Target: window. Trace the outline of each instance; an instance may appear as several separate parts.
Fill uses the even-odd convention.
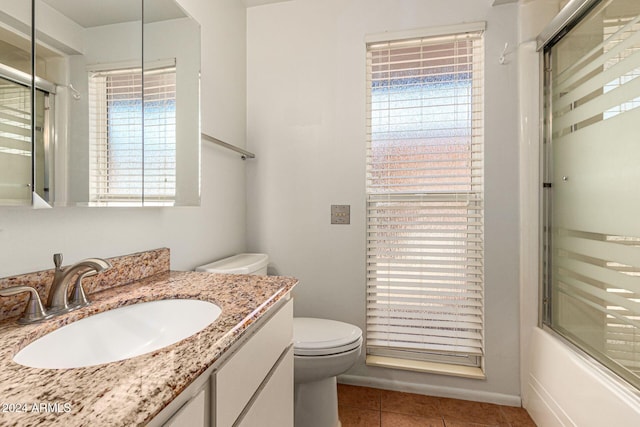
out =
[[[141,69],[123,69],[89,73],[90,125],[90,200],[92,204],[126,205],[130,203],[157,204],[171,204],[175,197],[176,179],[176,75],[175,66],[144,70],[144,109],[143,104],[143,85]]]
[[[367,260],[367,361],[373,365],[382,360],[404,359],[481,367],[483,351],[483,38],[482,25],[477,24],[472,32],[440,36],[368,44],[367,49]]]

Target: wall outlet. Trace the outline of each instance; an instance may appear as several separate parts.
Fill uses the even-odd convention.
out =
[[[331,205],[331,224],[350,224],[350,205]]]

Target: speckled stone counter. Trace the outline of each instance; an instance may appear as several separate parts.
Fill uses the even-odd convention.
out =
[[[189,272],[165,272],[128,284],[93,293],[91,305],[40,324],[20,326],[12,319],[0,322],[0,426],[133,426],[146,424],[212,364],[244,334],[253,322],[261,318],[272,306],[285,297],[298,281],[294,277],[227,275]],[[93,314],[122,306],[143,302],[171,298],[201,299],[215,303],[222,309],[222,313],[216,321],[195,335],[157,351],[119,362],[77,369],[38,369],[22,366],[12,361],[13,355],[32,341],[59,327]],[[25,408],[28,412],[14,412]]]
[[[170,250],[166,248],[161,248],[109,258],[112,268],[94,276],[83,278],[83,287],[87,295],[114,287],[123,285],[162,273],[168,272],[170,268]],[[30,286],[37,290],[44,304],[47,299],[54,276],[54,268],[10,277],[0,278],[0,289],[16,286]],[[28,292],[12,296],[0,298],[0,321],[21,315],[28,301]],[[69,260],[64,259],[64,265],[70,264]],[[74,259],[71,263],[79,261]]]

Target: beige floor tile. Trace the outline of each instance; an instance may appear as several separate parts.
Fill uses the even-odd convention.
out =
[[[531,418],[527,412],[524,408],[505,406],[501,406],[500,408],[505,419],[512,427],[536,427],[536,425]]]
[[[501,411],[499,405],[461,400],[442,398],[438,400],[441,413],[445,420],[451,422],[455,421],[459,422],[472,423],[483,425],[508,425]]]
[[[348,385],[338,384],[338,402],[340,406],[347,406],[364,409],[376,410],[380,410],[380,404],[381,390],[367,387],[354,386]]]
[[[339,417],[343,427],[380,427],[380,412],[372,410],[349,407],[339,407]]]
[[[390,391],[383,390],[381,394],[381,407],[382,411],[406,414],[427,418],[431,418],[440,417],[440,412],[438,406],[438,398],[416,394]]]
[[[509,427],[509,424],[480,424],[471,422],[457,421],[453,421],[445,419],[444,420],[445,427]]]
[[[384,427],[445,427],[441,418],[426,418],[403,414],[388,412],[382,412],[381,417],[381,426]]]
[[[414,426],[441,427],[536,427],[525,410],[521,408],[497,405],[453,399],[431,397],[417,394],[389,391],[372,388],[338,384],[339,413],[344,427],[376,426],[395,427],[410,427]]]

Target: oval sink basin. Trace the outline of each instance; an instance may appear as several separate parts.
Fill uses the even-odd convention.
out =
[[[220,316],[222,310],[216,305],[205,301],[181,299],[173,299],[148,302],[122,307],[87,317],[56,330],[36,340],[17,353],[13,359],[17,363],[31,367],[57,369],[87,367],[127,359],[157,350],[189,337],[205,328]]]

